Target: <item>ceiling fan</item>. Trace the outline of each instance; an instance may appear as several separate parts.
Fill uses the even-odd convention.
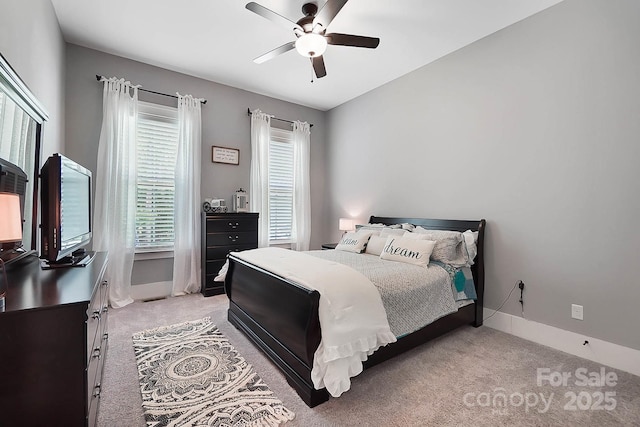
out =
[[[269,9],[254,2],[246,4],[247,9],[267,19],[291,29],[296,37],[295,41],[289,42],[254,59],[257,64],[262,63],[288,51],[295,49],[303,56],[310,58],[316,77],[321,78],[327,75],[323,56],[328,44],[375,49],[380,42],[379,38],[338,33],[326,33],[327,28],[348,0],[328,0],[319,12],[316,3],[305,3],[302,7],[303,17],[296,23]]]

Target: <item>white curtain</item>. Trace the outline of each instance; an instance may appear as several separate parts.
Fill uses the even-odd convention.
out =
[[[201,99],[194,98],[190,95],[182,96],[178,94],[178,120],[179,124],[178,149],[175,172],[174,225],[175,236],[174,245],[173,283],[172,296],[200,292],[201,259],[200,210],[199,211],[200,199],[201,159]]]
[[[269,243],[269,192],[268,183],[269,161],[270,127],[271,116],[264,113],[259,110],[253,110],[251,117],[251,156],[250,183],[250,207],[252,211],[259,213],[258,240],[258,247],[267,247]]]
[[[131,285],[131,276],[135,247],[136,179],[136,137],[138,110],[138,86],[132,86],[130,82],[113,77],[109,79],[104,79],[103,98],[103,118],[98,150],[97,169],[95,179],[96,185],[94,220],[93,249],[97,251],[108,251],[109,259],[105,275],[110,284],[109,300],[112,306],[118,308],[134,302],[130,295]]]
[[[293,222],[292,233],[295,239],[292,248],[298,251],[309,251],[311,233],[310,196],[310,125],[306,122],[295,121],[293,124],[294,164],[293,217]]]

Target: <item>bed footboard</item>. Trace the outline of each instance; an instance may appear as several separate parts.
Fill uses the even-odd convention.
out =
[[[230,301],[228,316],[230,322],[239,329],[265,353],[281,370],[289,383],[297,392],[309,407],[313,407],[327,400],[329,396],[325,389],[315,391],[311,379],[311,371],[313,364],[313,356],[321,340],[320,326],[318,316],[318,309],[320,294],[316,291],[304,288],[293,282],[286,281],[271,273],[237,258],[231,253],[229,257],[229,268],[225,281],[225,291]]]

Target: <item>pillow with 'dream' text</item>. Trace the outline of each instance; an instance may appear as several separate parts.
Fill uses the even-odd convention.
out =
[[[335,248],[337,250],[359,253],[363,252],[371,235],[371,233],[360,231],[358,232],[350,232],[345,234]]]
[[[435,241],[414,239],[394,236],[389,236],[384,247],[380,257],[382,259],[407,263],[425,267],[428,265],[430,256],[436,243]]]

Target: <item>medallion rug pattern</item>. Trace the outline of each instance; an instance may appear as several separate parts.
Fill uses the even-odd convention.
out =
[[[145,417],[148,427],[172,426],[255,427],[272,427],[294,418],[295,414],[287,409],[217,328],[208,318],[138,332],[133,335],[133,345],[137,363]]]

